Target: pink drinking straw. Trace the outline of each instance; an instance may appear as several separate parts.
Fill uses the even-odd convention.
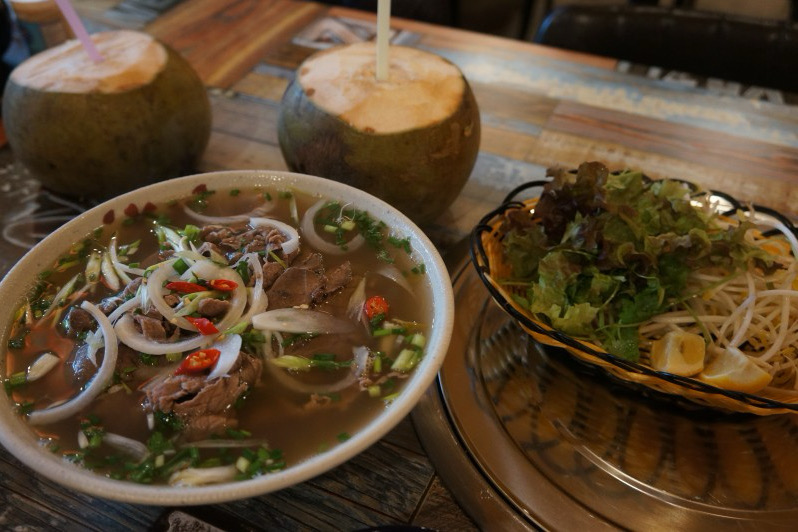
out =
[[[95,46],[74,8],[69,0],[55,0],[55,1],[70,27],[83,46],[90,58],[95,62],[100,62],[104,59]]]

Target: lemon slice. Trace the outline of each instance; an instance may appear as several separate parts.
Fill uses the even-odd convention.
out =
[[[651,352],[651,366],[657,370],[683,376],[689,376],[696,375],[704,369],[705,347],[704,339],[700,335],[692,333],[679,331],[670,331],[660,339],[653,342]]]
[[[758,366],[748,357],[735,347],[730,347],[719,353],[699,376],[699,379],[707,383],[724,389],[752,393],[759,391],[770,383],[772,376]]]

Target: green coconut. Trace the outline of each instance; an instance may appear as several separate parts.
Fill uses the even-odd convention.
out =
[[[209,141],[211,121],[210,104],[203,84],[188,62],[175,52],[144,34],[127,31],[99,33],[92,37],[105,58],[95,76],[84,51],[73,41],[33,57],[27,61],[40,61],[32,68],[18,67],[7,82],[3,99],[3,119],[9,143],[16,160],[20,162],[49,189],[70,196],[103,199],[158,181],[191,173]],[[136,47],[142,42],[148,47],[143,52]]]
[[[478,107],[470,86],[458,68],[440,56],[407,47],[391,47],[388,78],[377,81],[375,73],[375,47],[367,42],[327,50],[313,55],[301,65],[283,97],[278,124],[279,143],[288,167],[293,171],[319,176],[343,182],[368,192],[392,204],[417,223],[424,224],[438,218],[457,197],[471,173],[479,150],[480,124]]]

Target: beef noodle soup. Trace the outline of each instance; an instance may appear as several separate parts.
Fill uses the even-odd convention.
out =
[[[49,450],[108,477],[144,483],[199,485],[245,479],[282,469],[342,443],[392,403],[424,354],[432,315],[424,264],[414,261],[412,242],[355,206],[287,189],[209,190],[201,185],[186,199],[161,205],[131,205],[115,220],[111,211],[94,232],[72,246],[48,271],[43,272],[14,317],[5,357],[5,387],[20,413]]]

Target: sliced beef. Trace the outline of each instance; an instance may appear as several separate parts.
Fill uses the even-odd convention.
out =
[[[142,282],[142,278],[139,277],[132,280],[125,287],[119,295],[107,297],[101,301],[98,305],[99,310],[104,314],[107,315],[111,314],[117,307],[134,296],[137,292]]]
[[[198,312],[203,316],[211,318],[226,314],[232,304],[228,301],[212,298],[205,298],[200,301],[198,305]]]
[[[181,299],[177,294],[171,293],[172,294],[167,294],[163,296],[163,298],[167,305],[171,307],[174,307],[180,303]]]
[[[262,362],[256,358],[241,352],[237,363],[228,375],[208,380],[207,375],[171,375],[146,390],[145,408],[153,411],[157,410],[167,413],[174,412],[179,415],[185,424],[183,436],[187,441],[193,441],[224,433],[224,428],[237,426],[236,411],[232,406],[241,395],[258,382],[262,369]]]
[[[263,266],[263,272],[264,280],[263,284],[265,290],[268,290],[273,284],[278,277],[284,272],[285,268],[280,264],[276,262],[266,262]]]
[[[323,274],[313,270],[297,266],[288,268],[280,275],[267,292],[269,304],[269,309],[276,309],[292,307],[303,305],[310,305],[313,301],[312,294],[322,288],[325,282]]]
[[[213,254],[217,254],[224,257],[224,253],[218,246],[211,242],[204,242],[197,250],[198,253],[208,258],[210,258]]]
[[[72,307],[67,316],[67,321],[70,332],[82,332],[92,330],[95,326],[95,320],[89,312],[79,307]]]
[[[297,261],[296,265],[288,268],[273,282],[267,292],[269,299],[269,308],[274,309],[317,304],[349,283],[352,278],[352,270],[351,265],[348,261],[343,263],[328,274],[325,274],[322,256],[316,252]]]
[[[137,277],[129,282],[125,287],[120,296],[125,300],[129,299],[134,296],[137,292],[142,282],[143,277]]]
[[[233,229],[227,226],[217,225],[209,225],[202,228],[199,233],[200,237],[203,241],[215,244],[219,244],[221,241],[234,235]]]
[[[112,296],[104,299],[98,304],[98,308],[103,314],[108,315],[112,313],[124,300],[121,298],[116,296]]]
[[[140,328],[143,335],[150,340],[161,341],[165,340],[167,337],[167,333],[161,319],[155,318],[142,314],[134,314],[133,318],[135,322]]]
[[[330,272],[326,276],[322,294],[314,294],[314,302],[317,303],[346,286],[352,279],[352,269],[350,261],[346,261]]]

